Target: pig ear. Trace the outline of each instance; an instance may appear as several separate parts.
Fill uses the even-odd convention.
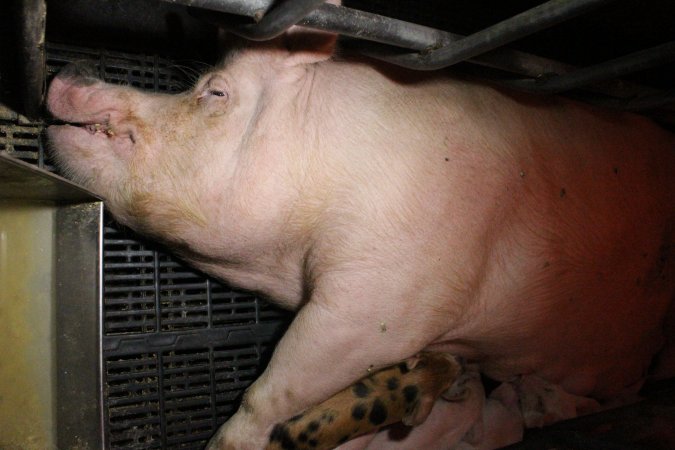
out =
[[[334,54],[337,38],[337,34],[304,28],[299,26],[292,26],[284,35],[286,42],[286,47],[290,52],[290,56],[287,62],[290,65],[309,64],[323,61],[328,59]],[[341,6],[343,0],[327,0],[326,3],[336,6]]]
[[[289,52],[287,57],[286,64],[291,66],[321,62],[330,58],[334,53],[337,39],[337,35],[333,33],[304,29],[300,27],[293,27],[279,39],[283,39],[283,44]]]
[[[329,59],[333,54],[337,39],[337,34],[293,26],[282,35],[271,40],[258,42],[250,41],[220,29],[218,36],[218,47],[224,61],[236,59],[247,54],[247,50],[256,49],[261,51],[259,55],[273,56],[275,58],[281,58],[286,65],[293,66],[318,62]]]

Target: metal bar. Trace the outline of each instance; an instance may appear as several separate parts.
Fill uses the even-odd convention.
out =
[[[479,55],[551,26],[605,4],[613,0],[551,0],[547,2],[469,36],[429,52],[391,56],[379,56],[373,53],[371,56],[405,67],[418,70],[437,70]]]
[[[261,17],[272,7],[275,0],[162,0],[169,3],[182,5],[197,8],[249,17],[253,18],[258,16]]]
[[[233,33],[251,40],[262,41],[271,39],[280,35],[292,26],[296,24],[313,10],[320,6],[326,0],[287,0],[287,1],[269,11],[261,17],[257,16],[253,17],[259,22],[255,24],[245,24],[236,26],[228,29]]]
[[[510,86],[522,90],[541,93],[555,93],[572,90],[589,84],[647,69],[675,61],[675,41],[637,52],[602,63],[577,70],[563,76],[556,76],[531,80],[520,80],[509,82]]]
[[[21,94],[22,112],[34,120],[40,116],[42,102],[46,88],[45,43],[46,5],[45,0],[20,0],[20,19],[19,54],[21,70],[19,77],[21,85]]]
[[[449,42],[460,40],[464,36],[375,14],[330,4],[323,4],[303,19],[297,24],[310,28],[339,33],[343,35],[374,42],[420,51],[425,51],[442,46]],[[526,76],[537,77],[547,73],[568,73],[575,67],[549,59],[509,49],[498,49],[470,60],[474,63]],[[194,11],[199,18],[221,26],[231,23],[233,18],[219,12],[240,10],[239,0],[163,0],[175,3],[194,5],[198,3],[200,7],[212,6],[213,2],[219,4],[217,11],[204,12]],[[393,49],[383,46],[379,47],[371,46],[370,50],[385,54]],[[364,48],[362,54],[369,50]],[[254,13],[249,8],[248,13]]]
[[[427,51],[432,48],[453,40],[460,39],[461,36],[416,24],[367,12],[330,4],[325,4],[314,11],[297,24],[308,27],[337,33],[347,36],[396,46],[421,51]]]
[[[442,47],[448,43],[461,40],[464,36],[376,14],[330,4],[325,4],[300,21],[297,25],[338,33],[342,35],[376,43],[392,45],[403,48],[426,52],[434,48]],[[549,59],[510,49],[498,49],[472,59],[472,63],[513,73],[535,77],[548,73],[568,73],[576,67]],[[360,43],[359,52],[370,56],[370,52],[382,54],[400,51],[389,47]]]
[[[402,57],[424,58],[419,55],[401,55],[405,48],[431,54],[439,52],[441,48],[456,48],[467,43],[479,46],[481,51],[504,43],[503,36],[496,45],[494,35],[487,32],[503,26],[510,39],[532,32],[532,27],[540,28],[545,26],[538,22],[533,25],[523,22],[523,29],[509,31],[508,27],[501,23],[468,37],[367,12],[330,4],[322,4],[296,24],[300,26],[337,33],[362,40],[355,49],[363,54],[382,59],[390,58],[391,62],[397,63],[396,59]],[[540,92],[538,85],[545,84],[548,77],[563,77],[578,70],[575,66],[538,56],[506,48],[496,48],[466,60],[474,64],[537,79],[503,82],[501,83],[518,89]],[[274,0],[162,0],[167,2],[207,9],[211,11],[194,10],[199,17],[220,26],[233,25],[233,14],[239,14],[239,25],[243,15],[249,18],[262,17],[273,6]],[[583,87],[589,91],[620,98],[650,95],[655,91],[618,80],[612,80]],[[610,0],[599,0],[591,2],[566,0],[555,4],[564,9],[564,13],[556,9],[556,14],[567,17]],[[491,41],[484,48],[478,39],[482,32]],[[537,15],[530,11],[523,13],[532,18]],[[510,19],[523,21],[523,14]],[[474,52],[477,46],[472,51],[466,50],[462,57]],[[547,26],[553,24],[553,19],[547,18]],[[537,14],[544,14],[543,9]],[[550,2],[541,6],[554,4]]]
[[[595,103],[601,106],[617,109],[638,112],[649,110],[657,109],[671,104],[675,104],[675,90],[671,89],[666,91],[649,94],[626,99],[616,98],[609,99]]]
[[[443,48],[453,42],[465,42],[463,36],[383,16],[329,4],[324,4],[310,13],[303,19],[299,21],[298,25],[321,30],[339,33],[343,35],[415,50],[428,53],[433,49]],[[474,62],[523,75],[536,76],[551,72],[562,73],[569,71],[564,65],[548,59],[522,53],[504,50]],[[223,12],[240,10],[237,0],[166,0]],[[578,3],[588,4],[586,9],[611,0],[577,0],[573,2],[566,0],[553,0],[564,4],[561,10],[568,14],[584,9]],[[232,18],[218,14],[200,14],[200,17],[227,28],[232,22]],[[384,59],[387,52],[376,52],[372,47],[367,55]],[[395,60],[405,55],[395,55],[390,62],[400,64]],[[525,19],[532,19],[535,15],[526,13]],[[538,9],[540,15],[549,9]],[[419,58],[417,54],[404,57]],[[520,20],[525,20],[519,14]]]
[[[636,112],[660,108],[671,104],[675,104],[675,90],[669,90],[662,93],[639,97],[627,102],[623,109]]]

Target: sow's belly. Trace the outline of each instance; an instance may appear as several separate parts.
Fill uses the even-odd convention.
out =
[[[670,179],[675,166],[670,136],[664,144],[643,148],[618,142],[601,149],[583,141],[560,151],[555,150],[556,141],[537,147],[536,162],[523,169],[524,176],[511,183],[491,216],[488,231],[479,239],[487,249],[476,271],[478,281],[462,301],[467,306],[458,322],[430,346],[476,361],[486,375],[502,381],[524,374],[536,374],[576,395],[608,397],[634,387],[644,379],[650,363],[663,344],[663,322],[669,305],[675,295],[675,267],[673,243],[675,239],[675,186]]]
[[[550,382],[561,385],[567,392],[578,395],[607,398],[639,388],[646,375],[653,357],[663,346],[663,318],[674,293],[672,283],[664,283],[657,289],[637,285],[633,271],[622,270],[619,264],[614,272],[595,273],[573,272],[543,278],[540,292],[523,290],[517,295],[501,295],[495,291],[475,301],[476,306],[466,316],[469,320],[457,330],[451,330],[429,346],[428,350],[441,351],[464,357],[479,364],[481,371],[495,380],[508,381],[520,375],[536,374]]]

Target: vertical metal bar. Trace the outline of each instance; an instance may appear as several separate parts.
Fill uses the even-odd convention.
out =
[[[158,381],[157,385],[158,389],[158,402],[160,425],[160,433],[161,447],[162,449],[167,448],[166,421],[165,399],[164,386],[164,368],[163,364],[164,360],[164,356],[163,351],[158,349],[156,353],[157,355],[157,369]]]
[[[161,301],[162,303],[160,288],[160,277],[159,270],[160,272],[159,253],[157,250],[152,250],[154,270],[153,279],[155,299],[155,324],[156,328],[155,328],[154,332],[158,334],[161,330]]]
[[[44,0],[22,0],[20,12],[20,43],[17,47],[20,49],[21,69],[20,81],[22,94],[22,105],[26,116],[34,119],[40,116],[42,102],[46,89],[45,29],[46,21],[46,4]]]
[[[104,433],[103,388],[102,321],[102,232],[103,206],[101,202],[61,206],[56,212],[57,228],[55,273],[56,287],[56,334],[55,339],[58,359],[56,379],[58,387],[57,418],[58,448],[75,448],[81,446],[97,448],[105,438]]]

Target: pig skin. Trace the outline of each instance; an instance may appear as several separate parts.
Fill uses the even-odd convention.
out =
[[[143,93],[127,86],[112,86],[69,69],[52,80],[47,105],[54,116],[77,125],[50,126],[48,134],[57,162],[66,175],[101,195],[118,221],[167,244],[198,269],[239,286],[264,293],[297,314],[261,377],[248,389],[238,412],[216,432],[209,449],[263,449],[274,426],[334,395],[372,370],[395,364],[423,350],[445,352],[465,358],[490,377],[506,383],[527,375],[543,379],[571,394],[603,401],[638,389],[663,341],[663,322],[674,291],[672,245],[675,214],[675,141],[672,135],[640,116],[602,111],[561,98],[532,98],[443,73],[417,74],[364,61],[330,58],[332,37],[303,40],[297,34],[237,49],[221,66],[203,76],[191,91],[175,95]],[[484,398],[467,414],[439,402],[427,420],[399,444],[406,448],[451,448],[479,419],[503,415],[504,406],[482,413]],[[444,434],[442,424],[468,422],[457,432]],[[384,435],[360,442],[381,449]],[[307,41],[321,49],[302,48]]]

